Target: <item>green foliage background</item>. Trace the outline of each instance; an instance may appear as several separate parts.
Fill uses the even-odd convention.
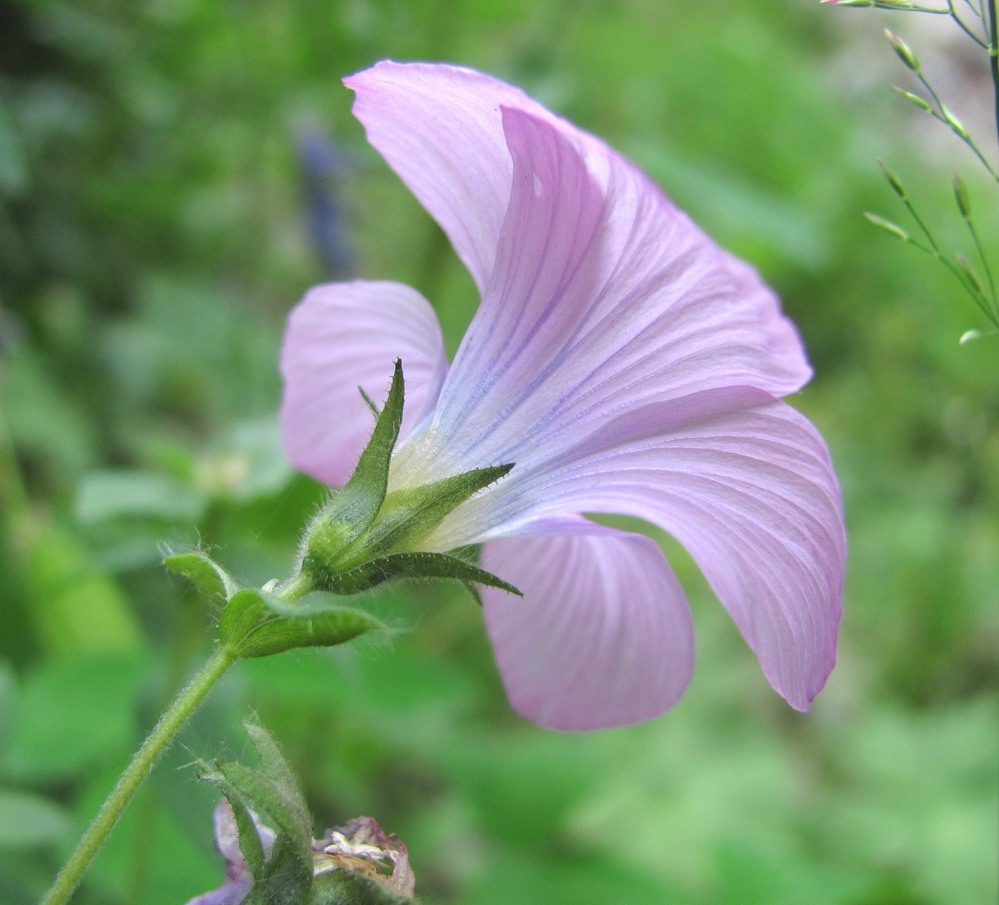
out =
[[[889,159],[945,234],[960,238],[947,172],[957,161],[975,191],[974,164],[888,90],[905,75],[877,39],[878,14],[835,10],[802,0],[706,2],[559,0],[301,0],[6,0],[0,21],[0,903],[22,905],[38,898],[166,698],[206,653],[216,613],[158,567],[160,543],[204,543],[248,583],[288,574],[300,530],[323,490],[287,468],[276,436],[277,356],[284,316],[306,288],[330,276],[309,240],[298,138],[311,129],[335,138],[343,159],[325,187],[336,193],[357,274],[412,283],[436,303],[453,350],[478,300],[440,232],[365,142],[339,78],[383,57],[460,61],[511,80],[639,161],[713,236],[761,268],[800,327],[818,376],[794,401],[829,439],[844,490],[852,553],[840,664],[810,715],[794,714],[774,694],[691,562],[664,537],[693,601],[700,663],[691,690],[671,714],[634,728],[576,736],[543,731],[509,713],[476,609],[466,595],[439,585],[399,589],[374,601],[403,630],[392,650],[368,644],[244,664],[222,684],[156,774],[92,869],[76,902],[173,905],[222,881],[211,843],[212,790],[194,784],[194,759],[245,753],[240,719],[255,712],[301,774],[316,819],[329,826],[369,813],[408,842],[420,892],[432,904],[945,905],[994,901],[999,604],[999,345],[993,338],[958,346],[963,330],[986,325],[941,268],[866,224],[864,208],[901,219],[874,159]],[[994,199],[980,192],[978,207],[995,246]]]

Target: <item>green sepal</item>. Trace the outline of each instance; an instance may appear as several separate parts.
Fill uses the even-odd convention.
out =
[[[265,876],[266,859],[262,842],[252,817],[241,796],[223,775],[216,770],[215,774],[205,773],[201,778],[216,783],[232,809],[237,828],[240,851],[245,859],[255,880]]]
[[[364,539],[366,548],[375,552],[404,549],[408,544],[419,539],[441,523],[446,516],[480,490],[496,482],[510,472],[514,466],[512,463],[475,469],[414,488],[394,491],[385,499],[378,519]]]
[[[309,900],[312,885],[311,877],[307,880],[303,878],[299,869],[290,844],[285,837],[279,836],[275,843],[263,877],[259,883],[255,883],[241,905],[298,905]]]
[[[380,418],[381,411],[373,400],[359,384],[358,389],[363,400],[367,405],[376,419]]]
[[[167,569],[188,579],[203,594],[208,597],[219,597],[224,600],[228,600],[240,590],[240,586],[223,568],[203,551],[192,551],[185,553],[172,553],[164,557],[163,564]]]
[[[311,840],[311,818],[299,785],[269,734],[260,727],[247,722],[245,726],[258,752],[260,767],[255,769],[237,762],[217,762],[203,767],[200,778],[218,786],[233,808],[239,835],[240,849],[251,869],[255,882],[243,905],[299,905],[307,901],[313,878],[314,863]],[[249,809],[256,811],[275,832],[275,841],[269,858],[265,860],[263,849]]]
[[[315,524],[307,542],[301,568],[313,587],[337,593],[355,593],[394,577],[405,577],[405,571],[394,573],[385,569],[400,569],[401,560],[384,563],[388,558],[410,553],[447,515],[477,492],[505,476],[515,466],[505,464],[476,469],[414,488],[394,491],[386,497],[373,524],[349,544],[342,545],[343,531],[335,521],[327,521],[328,508]],[[443,572],[417,571],[411,577],[435,577],[468,578],[498,587],[508,587],[479,569],[480,577],[473,578],[446,564]]]
[[[308,905],[413,905],[414,899],[394,895],[374,881],[359,874],[344,870],[340,870],[321,874],[315,877]]]
[[[397,579],[428,579],[433,578],[456,579],[466,583],[481,584],[501,589],[520,596],[524,596],[517,588],[505,582],[497,576],[457,557],[442,553],[415,552],[411,553],[394,553],[379,557],[347,570],[334,573],[330,576],[327,590],[335,594],[354,594],[368,590],[386,581]]]
[[[413,487],[397,488],[388,493],[388,481],[392,456],[401,426],[405,395],[402,362],[397,359],[386,403],[379,412],[362,390],[361,395],[376,414],[375,429],[348,483],[333,495],[309,527],[302,544],[298,575],[274,589],[286,599],[295,600],[302,593],[318,591],[346,595],[364,592],[388,580],[400,578],[453,578],[464,582],[470,587],[479,583],[520,594],[518,590],[495,576],[448,554],[425,552],[433,532],[450,513],[477,493],[507,475],[515,465],[511,463],[483,467]]]
[[[334,542],[342,546],[351,542],[372,524],[386,496],[390,461],[401,427],[404,403],[404,381],[401,361],[397,359],[388,396],[382,410],[378,413],[371,439],[362,453],[351,477],[341,490],[334,494],[319,516],[319,520],[339,528]]]
[[[311,825],[297,785],[283,777],[273,777],[267,771],[250,768],[238,762],[228,762],[217,766],[232,794],[238,795],[245,805],[258,813],[275,832],[275,839],[270,856],[263,865],[260,875],[254,875],[254,887],[245,902],[272,905],[299,905],[308,893],[313,878],[313,858],[311,844]]]
[[[472,597],[475,603],[481,608],[483,607],[483,600],[478,585],[470,581],[464,581],[463,584],[466,589]],[[522,596],[522,592],[518,592]]]
[[[219,641],[241,657],[250,658],[268,656],[298,647],[335,646],[371,631],[389,631],[384,624],[366,612],[343,606],[341,599],[323,592],[310,592],[292,603],[261,589],[248,588],[234,594],[223,610],[219,625]]]

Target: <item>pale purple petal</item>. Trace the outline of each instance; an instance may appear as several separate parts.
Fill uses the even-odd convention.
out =
[[[383,402],[390,384],[395,359],[403,359],[406,398],[402,430],[403,435],[434,405],[448,367],[438,321],[430,304],[413,289],[396,283],[358,281],[319,286],[311,290],[290,315],[281,355],[284,390],[281,412],[282,437],[289,460],[299,469],[328,484],[340,486],[349,478],[373,430],[374,416],[358,389],[362,388],[378,406]]]
[[[448,530],[467,531],[471,524],[514,525],[523,520],[574,511],[627,513],[653,522],[678,538],[691,553],[758,658],[769,681],[796,709],[807,709],[834,665],[846,552],[839,491],[824,442],[809,421],[787,405],[744,390],[710,392],[670,407],[649,407],[624,415],[561,471],[518,475],[514,468],[502,493],[497,489],[473,501],[461,516],[469,525],[452,524]]]
[[[232,806],[224,796],[219,801],[213,813],[216,846],[227,862],[229,873],[235,873],[248,870],[239,842],[239,832]],[[277,835],[272,829],[263,823],[255,812],[251,810],[249,812],[259,837],[265,858],[269,858]]]
[[[221,798],[213,814],[216,847],[226,860],[226,879],[222,887],[189,900],[188,905],[240,905],[253,887],[253,879],[239,844],[239,832],[231,806],[226,799]],[[250,814],[261,842],[265,858],[269,858],[276,838],[274,831],[262,823],[252,810]]]
[[[493,540],[483,546],[482,565],[524,591],[523,599],[489,587],[483,591],[484,616],[508,697],[514,709],[527,718],[552,728],[582,730],[626,725],[658,715],[675,703],[687,686],[693,668],[693,638],[690,615],[684,594],[658,546],[647,537],[605,529],[581,519],[566,519],[526,526],[523,536]]]
[[[368,138],[442,227],[482,291],[492,271],[498,238],[510,196],[512,165],[502,130],[500,106],[519,106],[553,118],[546,110],[514,87],[474,71],[458,67],[429,64],[406,64],[384,61],[343,81],[357,96],[352,112],[365,126]]]
[[[495,268],[478,312],[463,342],[441,394],[432,431],[400,457],[400,479],[418,480],[429,466],[457,471],[492,462],[515,462],[531,469],[543,459],[571,455],[573,445],[617,415],[632,408],[721,387],[748,386],[779,395],[798,389],[810,374],[797,334],[771,293],[748,267],[720,250],[631,165],[566,125],[520,109],[502,108],[503,132],[513,158],[512,196],[500,236]]]
[[[222,887],[191,899],[186,905],[240,905],[244,900],[252,888],[253,884],[252,878],[248,876],[237,880],[226,881]]]

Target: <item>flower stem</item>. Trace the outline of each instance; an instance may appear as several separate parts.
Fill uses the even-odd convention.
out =
[[[191,680],[161,717],[133,758],[106,800],[70,858],[43,899],[41,905],[64,905],[78,886],[84,872],[118,821],[130,801],[159,758],[209,692],[235,661],[237,655],[226,647],[218,650]]]
[[[999,16],[997,16],[997,5],[996,0],[989,0],[987,29],[988,33],[988,49],[990,57],[990,70],[994,86],[997,136],[999,138]]]

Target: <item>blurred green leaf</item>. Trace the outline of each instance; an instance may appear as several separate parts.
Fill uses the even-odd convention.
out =
[[[214,496],[238,500],[249,500],[276,493],[286,485],[293,472],[281,445],[280,433],[276,417],[269,415],[263,418],[241,421],[232,428],[200,464],[198,477],[201,486]]]
[[[136,702],[151,664],[146,658],[104,655],[59,660],[47,662],[24,677],[11,721],[9,742],[0,765],[8,776],[27,779],[68,779],[84,775],[95,766],[111,759],[119,759],[122,765],[137,737]]]
[[[179,522],[196,521],[203,513],[207,504],[204,494],[194,487],[161,473],[135,470],[118,470],[88,473],[79,485],[76,503],[76,515],[83,522],[95,522],[103,519],[123,517],[148,517]]]
[[[0,97],[0,196],[15,197],[20,195],[27,189],[29,182],[29,173],[27,163],[10,110],[2,97]]]
[[[16,850],[42,846],[51,847],[60,842],[70,833],[72,824],[68,814],[41,795],[0,787],[0,849]]]
[[[599,784],[604,765],[600,759],[586,756],[577,750],[572,753],[566,747],[562,736],[528,734],[520,738],[515,736],[487,743],[471,734],[465,746],[455,748],[446,738],[438,739],[439,747],[434,753],[446,765],[453,782],[461,789],[468,802],[477,809],[480,821],[509,846],[518,850],[527,850],[557,835],[564,829],[567,816]]]
[[[43,646],[50,654],[70,656],[93,652],[138,649],[143,643],[143,633],[127,599],[116,581],[101,568],[79,539],[70,529],[25,515],[20,521],[21,538],[27,545],[26,560],[26,588],[29,599],[27,609]]]
[[[695,905],[692,900],[637,870],[615,865],[613,857],[613,846],[624,841],[612,836],[608,841],[611,851],[602,851],[590,857],[570,854],[554,857],[505,856],[496,860],[478,876],[468,900],[478,905],[519,905],[552,901],[570,902],[578,905]]]
[[[49,369],[50,365],[38,351],[25,347],[4,350],[2,378],[3,411],[12,440],[16,448],[31,456],[65,480],[67,475],[71,478],[94,461],[98,444],[97,432],[89,414],[77,406],[66,388],[60,384]]]
[[[2,764],[5,751],[9,741],[11,718],[15,707],[17,681],[11,664],[5,660],[0,659],[0,762]]]

